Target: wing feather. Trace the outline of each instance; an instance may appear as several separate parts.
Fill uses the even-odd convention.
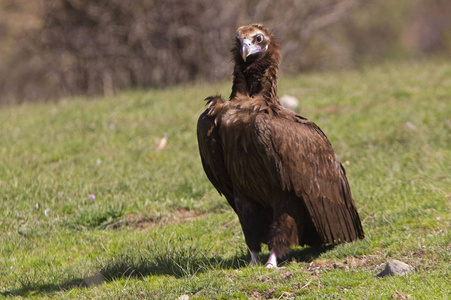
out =
[[[199,150],[203,167],[208,178],[220,194],[225,196],[231,206],[235,211],[235,206],[233,194],[233,187],[232,182],[228,173],[226,170],[224,160],[224,154],[216,122],[217,117],[214,109],[216,104],[221,104],[224,100],[218,96],[214,97],[210,97],[206,99],[208,107],[199,117],[197,127],[197,134]]]
[[[336,157],[329,141],[325,135],[317,125],[297,115],[285,113],[282,117],[272,116],[268,114],[260,114],[256,119],[254,141],[261,156],[266,162],[268,170],[272,170],[273,181],[278,183],[281,189],[288,192],[293,192],[303,202],[311,217],[314,225],[323,243],[349,242],[364,236],[363,231],[354,201],[352,197],[344,169]]]

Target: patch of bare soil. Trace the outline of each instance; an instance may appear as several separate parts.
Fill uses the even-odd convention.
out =
[[[410,295],[406,293],[398,292],[396,292],[391,295],[392,300],[393,299],[410,299]]]
[[[129,214],[125,216],[124,215],[124,219],[126,226],[144,231],[150,229],[160,226],[163,226],[169,224],[180,224],[193,221],[203,217],[203,214],[192,210],[180,209],[174,211],[170,213],[160,214],[156,214],[151,216],[147,215],[143,215]]]
[[[343,261],[322,260],[318,259],[313,261],[309,264],[307,270],[313,273],[317,273],[324,270],[337,269],[346,269],[369,268],[373,268],[375,264],[379,264],[379,263],[383,262],[383,257],[380,255],[362,255],[357,257],[349,256]]]
[[[274,297],[275,289],[273,288],[270,289],[264,292],[255,291],[251,294],[249,298],[252,299],[273,299]]]

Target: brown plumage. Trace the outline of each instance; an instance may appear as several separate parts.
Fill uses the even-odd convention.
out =
[[[219,193],[224,195],[238,216],[254,263],[263,243],[268,244],[271,254],[266,267],[277,267],[277,258],[281,258],[290,245],[304,245],[333,244],[353,241],[365,237],[343,167],[338,160],[328,139],[317,125],[280,105],[277,95],[277,75],[280,58],[280,47],[273,35],[263,26],[255,24],[238,28],[232,54],[234,63],[233,84],[229,101],[224,101],[219,95],[207,98],[207,110],[199,116],[197,132],[199,148],[203,166],[207,176]]]

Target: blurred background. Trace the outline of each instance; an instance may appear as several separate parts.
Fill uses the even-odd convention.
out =
[[[78,95],[111,95],[122,89],[158,87],[197,81],[216,81],[231,77],[230,50],[237,26],[258,22],[269,27],[278,38],[282,48],[282,60],[281,71],[283,75],[319,70],[353,68],[396,60],[413,60],[439,56],[451,57],[451,1],[447,0],[284,0],[280,1],[260,0],[218,1],[200,0],[0,0],[0,104],[53,100],[63,97]]]

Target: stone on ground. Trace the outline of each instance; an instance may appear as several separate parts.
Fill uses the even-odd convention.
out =
[[[294,110],[299,107],[299,101],[296,97],[288,95],[283,95],[279,100],[282,106],[291,110]]]
[[[387,263],[384,270],[377,275],[379,277],[391,276],[400,275],[404,275],[412,271],[413,267],[403,262],[396,260],[392,260]]]

